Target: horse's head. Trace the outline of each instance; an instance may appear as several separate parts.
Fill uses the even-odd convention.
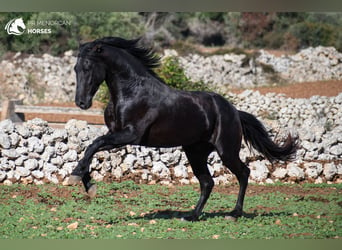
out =
[[[79,53],[76,64],[74,68],[76,75],[77,84],[75,101],[76,105],[82,109],[87,109],[91,107],[93,97],[97,91],[101,83],[105,80],[106,72],[106,66],[103,57],[103,49],[101,44],[95,41],[84,44],[80,46]]]
[[[22,28],[22,29],[26,29],[26,27],[24,23],[22,18],[18,18],[17,20],[16,18],[15,24],[16,26]]]
[[[6,29],[8,34],[17,35],[22,35],[24,32],[26,28],[25,24],[24,23],[22,18],[16,18],[18,19],[13,19],[9,22],[6,24],[5,29]],[[19,26],[22,29],[20,30],[19,31]]]

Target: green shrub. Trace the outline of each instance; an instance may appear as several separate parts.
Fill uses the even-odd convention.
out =
[[[106,104],[109,102],[110,96],[109,90],[107,85],[104,81],[100,86],[94,98],[95,100],[100,102]]]
[[[186,75],[184,70],[181,66],[177,57],[170,56],[163,59],[162,64],[156,71],[156,72],[164,82],[173,88],[190,91],[210,91],[210,89],[205,83],[201,81],[197,82],[192,82]]]
[[[322,23],[302,22],[291,26],[290,31],[291,35],[292,34],[300,41],[301,47],[325,45],[326,46],[333,46],[336,40],[337,36],[334,27],[328,24]]]

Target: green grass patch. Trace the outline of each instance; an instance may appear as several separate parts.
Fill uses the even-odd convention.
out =
[[[215,188],[208,202],[200,221],[193,223],[180,221],[181,217],[188,214],[196,203],[199,195],[197,186],[183,186],[169,187],[157,185],[140,185],[130,181],[119,183],[98,183],[98,196],[91,200],[85,195],[81,186],[71,187],[58,186],[50,184],[39,186],[26,186],[22,185],[0,186],[0,238],[5,239],[157,239],[273,239],[301,238],[316,239],[338,238],[342,236],[342,220],[341,215],[342,198],[341,194],[342,185],[270,185],[264,186],[250,185],[246,198],[245,203],[245,215],[234,222],[224,219],[224,215],[233,209],[237,196],[225,191],[238,189],[237,185]]]

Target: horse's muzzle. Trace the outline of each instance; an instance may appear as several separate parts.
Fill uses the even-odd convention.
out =
[[[92,101],[87,101],[76,99],[75,103],[76,103],[77,106],[84,110],[89,109],[91,107],[92,103]]]

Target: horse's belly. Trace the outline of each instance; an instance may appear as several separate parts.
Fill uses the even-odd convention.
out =
[[[190,120],[179,120],[175,122],[168,120],[152,125],[145,135],[143,139],[143,143],[147,146],[156,147],[172,147],[184,145],[189,145],[197,142],[206,139],[208,133],[208,129],[203,121]]]

